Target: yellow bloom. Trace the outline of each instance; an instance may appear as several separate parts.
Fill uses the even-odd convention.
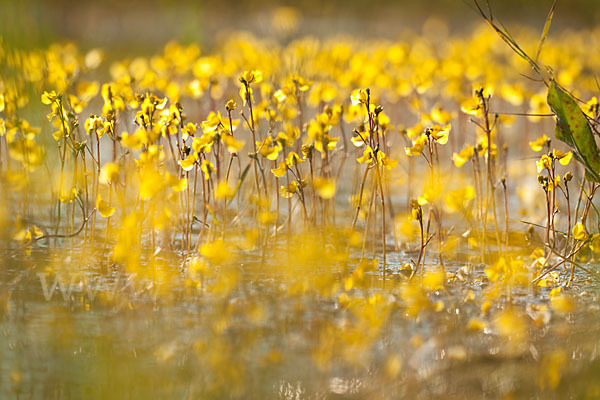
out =
[[[192,123],[187,123],[182,130],[182,136],[183,140],[185,140],[189,137],[194,137],[195,133],[196,135],[197,128],[196,124]],[[204,129],[204,121],[202,124]]]
[[[104,200],[101,199],[100,195],[98,195],[96,203],[96,208],[102,217],[106,218],[111,217],[114,213],[116,209],[112,207],[110,207],[108,203]]]
[[[559,150],[553,150],[553,156],[558,160],[561,165],[565,165],[565,166],[569,164],[572,158],[573,154],[574,153],[570,152],[565,153]]]
[[[494,326],[500,335],[512,341],[516,344],[521,344],[525,342],[528,336],[527,325],[527,319],[520,313],[510,309],[496,315],[494,319]]]
[[[235,194],[235,188],[231,187],[227,182],[223,181],[222,181],[218,183],[216,191],[216,198],[219,199],[226,199],[228,200],[232,198]]]
[[[543,155],[538,162],[537,160],[536,162],[537,168],[537,172],[540,173],[545,169],[550,169],[552,164],[552,162],[551,158],[547,155]]]
[[[226,109],[227,111],[231,111],[235,110],[237,105],[233,99],[230,99],[226,104]]]
[[[51,104],[58,99],[59,96],[57,94],[53,89],[51,92],[44,91],[41,97],[41,102],[44,104],[49,105]]]
[[[413,143],[413,147],[406,147],[405,149],[405,153],[409,156],[417,156],[421,154],[425,148],[425,147],[429,140],[426,134],[421,134]]]
[[[220,126],[221,122],[221,114],[219,113],[215,113],[211,111],[206,120],[202,122],[202,126],[204,133],[213,132]]]
[[[137,150],[141,149],[143,142],[143,130],[139,130],[134,134],[128,134],[127,132],[123,132],[121,136],[121,144],[125,147]]]
[[[70,203],[74,201],[78,194],[77,190],[74,186],[71,190],[61,190],[60,199],[61,202],[66,203]]]
[[[271,136],[267,136],[262,142],[256,141],[256,148],[258,149],[258,153],[269,160],[273,161],[277,159],[280,151],[282,150],[282,146],[279,142],[273,143],[273,139]]]
[[[355,136],[350,139],[352,143],[355,147],[360,147],[364,145],[365,143],[361,136]]]
[[[587,237],[587,236],[585,228],[581,222],[579,222],[573,227],[572,232],[573,237],[577,240],[584,241]]]
[[[532,149],[532,150],[537,152],[542,150],[544,146],[549,145],[550,141],[550,140],[545,134],[540,137],[535,140],[536,141],[529,142],[529,144]]]
[[[179,160],[178,163],[181,166],[184,171],[189,171],[193,169],[195,164],[197,160],[197,155],[193,152],[192,152],[183,160]]]
[[[107,184],[111,184],[115,182],[118,178],[120,173],[120,169],[118,165],[114,163],[110,162],[102,167],[99,180],[100,180],[100,183]]]
[[[438,125],[433,126],[429,131],[430,136],[438,143],[443,145],[447,143],[451,126],[450,124],[447,125],[443,127]]]
[[[378,163],[382,165],[387,169],[390,170],[397,167],[398,162],[399,161],[390,159],[384,152],[380,151],[378,151],[377,155]]]
[[[446,209],[450,212],[461,212],[467,208],[471,202],[475,197],[475,191],[474,186],[468,185],[461,188],[450,191],[445,197],[445,201],[444,204]]]
[[[367,90],[359,89],[353,92],[351,96],[351,103],[354,107],[360,104],[366,104],[368,100],[368,93],[365,91]]]
[[[246,85],[242,85],[239,94],[243,101],[243,104],[246,105],[249,99],[252,103],[253,101],[253,91],[251,87],[247,87]]]
[[[211,152],[212,145],[213,143],[214,135],[210,133],[204,134],[200,137],[192,137],[192,148],[195,153],[206,153]]]
[[[282,161],[281,163],[280,161],[278,168],[274,169],[271,169],[271,171],[275,176],[279,178],[284,176],[287,171],[287,167],[286,162]]]
[[[243,82],[245,82],[249,84],[252,83],[258,83],[262,82],[263,78],[263,75],[261,71],[257,70],[252,70],[254,71],[244,71],[240,79]]]
[[[431,120],[442,125],[445,125],[450,124],[449,123],[452,118],[452,114],[449,112],[442,110],[442,108],[438,106],[431,111],[430,118]]]
[[[313,182],[313,186],[315,190],[320,197],[324,199],[330,199],[335,196],[336,188],[335,182],[331,179],[329,179],[322,177],[317,177]]]
[[[281,103],[285,101],[287,98],[287,94],[282,90],[280,89],[276,91],[273,96],[274,96],[277,101],[277,102]]]
[[[545,389],[548,387],[554,390],[559,384],[565,368],[568,358],[566,352],[561,349],[556,349],[545,355],[544,356],[541,362],[541,372],[539,380],[540,388]]]
[[[223,141],[225,144],[229,153],[236,153],[243,147],[245,143],[243,141],[239,141],[235,139],[232,135],[227,135],[227,134],[222,136]]]
[[[287,157],[285,161],[287,166],[290,168],[294,167],[293,166],[303,162],[306,161],[302,159],[298,154],[294,152],[290,152]]]
[[[456,167],[461,167],[474,156],[474,147],[470,145],[467,145],[466,147],[462,149],[459,153],[453,153],[452,158]]]
[[[441,271],[429,271],[424,275],[422,283],[423,283],[423,287],[430,291],[434,291],[439,290],[444,288],[445,280],[446,276],[444,272],[440,270]]]
[[[569,295],[565,294],[559,294],[551,297],[551,307],[553,311],[559,314],[567,314],[573,311],[575,307],[574,301]]]
[[[461,104],[461,110],[465,113],[471,115],[476,116],[480,113],[481,109],[480,101],[476,98],[470,98],[466,100]]]
[[[298,191],[299,185],[296,181],[292,181],[288,186],[281,186],[280,189],[280,195],[285,198],[289,198],[291,197]]]
[[[166,172],[165,177],[167,184],[171,187],[174,192],[181,192],[186,189],[188,184],[188,180],[185,178],[178,179],[176,176],[173,176]]]
[[[370,146],[366,146],[362,156],[356,159],[360,164],[369,163],[373,160],[373,151]]]
[[[210,173],[214,172],[215,169],[213,163],[207,160],[203,160],[201,165],[201,169],[204,174],[205,180],[209,180],[210,178]]]

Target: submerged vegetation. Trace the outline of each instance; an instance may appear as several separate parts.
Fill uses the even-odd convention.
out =
[[[599,333],[597,260],[600,254],[600,219],[594,197],[600,184],[598,83],[595,74],[600,64],[600,30],[547,35],[552,12],[542,35],[522,27],[513,36],[481,9],[490,26],[481,26],[465,37],[411,36],[396,41],[306,37],[282,42],[233,32],[212,50],[172,41],[156,54],[115,59],[107,48],[82,50],[74,43],[57,43],[42,49],[27,50],[0,43],[0,316],[6,338],[0,346],[0,392],[3,397],[78,397],[325,398],[336,395],[365,398],[596,397],[600,391],[597,343]],[[279,9],[274,28],[292,32],[298,16],[293,9]]]

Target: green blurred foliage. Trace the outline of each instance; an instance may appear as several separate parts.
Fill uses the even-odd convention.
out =
[[[406,29],[419,30],[427,19],[433,17],[447,21],[450,31],[465,31],[481,21],[473,6],[472,0],[372,0],[368,1],[350,0],[307,0],[301,1],[251,0],[247,1],[227,0],[218,1],[170,0],[93,0],[89,1],[67,0],[0,0],[0,34],[8,42],[21,47],[41,47],[59,39],[70,39],[89,46],[109,46],[117,52],[135,47],[140,51],[150,51],[170,40],[196,41],[210,46],[221,31],[247,30],[266,35],[265,23],[277,7],[286,6],[295,7],[304,19],[298,34],[330,35],[340,33],[393,37]],[[504,23],[526,23],[541,28],[553,0],[490,0],[495,13]],[[591,27],[600,22],[600,3],[596,0],[559,0],[553,29]]]

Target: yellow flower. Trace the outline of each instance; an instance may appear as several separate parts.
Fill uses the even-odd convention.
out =
[[[467,208],[471,202],[475,197],[475,190],[473,186],[469,185],[451,191],[445,196],[445,200],[444,204],[446,209],[450,212],[461,212]]]
[[[56,101],[57,100],[59,96],[57,94],[53,89],[51,92],[44,91],[41,97],[41,102],[44,104],[49,105]]]
[[[280,151],[282,150],[282,146],[279,142],[273,143],[273,139],[271,136],[267,136],[262,142],[256,141],[256,148],[258,149],[258,153],[269,160],[273,161],[277,159]]]
[[[433,121],[442,125],[446,125],[449,123],[452,118],[452,114],[448,111],[444,111],[440,106],[437,106],[437,107],[433,109],[430,115],[430,119]]]
[[[193,169],[195,164],[197,160],[197,155],[193,152],[192,152],[183,160],[179,160],[178,163],[184,171],[189,171]]]
[[[565,165],[565,166],[569,164],[571,160],[573,155],[572,152],[569,152],[565,153],[559,150],[553,150],[553,154],[554,158],[558,160],[561,165]]]
[[[550,140],[545,134],[540,137],[535,140],[536,141],[529,142],[529,144],[532,149],[532,150],[537,152],[542,150],[544,146],[548,145],[550,144]]]
[[[377,155],[378,163],[382,165],[387,169],[390,170],[397,167],[398,162],[399,161],[390,159],[384,152],[380,151],[378,151]]]
[[[221,114],[219,113],[215,113],[211,111],[206,120],[202,122],[202,126],[204,133],[214,132],[221,124]]]
[[[181,192],[186,189],[188,184],[188,180],[185,178],[178,179],[176,176],[172,176],[167,171],[165,174],[165,179],[167,183],[172,189],[175,192]]]
[[[291,197],[298,191],[299,185],[296,181],[292,181],[288,186],[281,186],[280,189],[280,195],[285,198],[289,198]]]
[[[443,145],[447,143],[451,126],[450,124],[447,125],[443,127],[438,125],[433,126],[429,131],[430,136],[438,143]]]
[[[244,71],[240,79],[241,81],[249,84],[252,83],[258,83],[262,82],[263,79],[263,75],[261,71],[257,70],[252,70],[254,71]]]
[[[551,307],[553,311],[559,314],[567,314],[573,311],[575,307],[574,301],[569,295],[565,294],[558,294],[550,297],[551,302]]]
[[[369,163],[373,160],[373,151],[371,147],[370,146],[366,146],[365,150],[363,152],[363,156],[362,156],[356,159],[360,164]]]
[[[222,181],[218,183],[216,191],[216,198],[219,199],[226,199],[228,200],[232,198],[235,194],[235,188],[231,187],[227,182],[223,181]]]
[[[330,199],[335,196],[336,188],[335,182],[331,179],[329,179],[322,177],[317,177],[313,182],[313,186],[318,196],[324,199]]]
[[[121,136],[121,144],[126,147],[136,150],[140,150],[144,142],[143,140],[144,136],[143,134],[144,132],[143,130],[139,130],[134,134],[128,134],[127,132],[123,132]]]
[[[227,135],[227,134],[222,137],[222,139],[226,146],[228,151],[231,153],[236,153],[243,147],[245,143],[243,141],[239,141],[235,139],[232,135]]]
[[[74,201],[78,194],[77,190],[74,186],[71,190],[62,190],[60,196],[60,201],[64,203],[70,203]]]
[[[288,168],[292,168],[293,166],[303,162],[306,161],[302,159],[298,154],[294,152],[290,152],[287,157],[285,161]]]
[[[246,105],[248,101],[253,102],[253,91],[251,87],[247,87],[246,85],[242,85],[242,86],[239,93],[243,101],[243,104]]]
[[[185,140],[189,137],[194,137],[195,134],[197,130],[197,128],[196,124],[192,123],[187,123],[182,130],[182,136],[183,140]],[[204,121],[203,124],[202,122],[204,129]]]
[[[110,207],[108,203],[104,200],[101,199],[100,195],[98,195],[96,203],[96,208],[102,217],[107,218],[111,217],[114,213],[116,209],[112,207]]]
[[[552,162],[551,158],[547,155],[543,155],[538,162],[537,160],[536,162],[537,168],[537,172],[540,173],[545,169],[550,169],[552,164]]]
[[[459,153],[453,153],[452,158],[456,167],[461,167],[474,156],[474,147],[470,145],[467,145],[466,147],[462,149]]]
[[[568,359],[566,352],[561,349],[556,349],[545,355],[542,359],[540,368],[541,372],[539,380],[540,387],[543,389],[547,387],[554,390],[559,384],[565,368],[565,364],[567,363]]]
[[[422,283],[423,283],[423,287],[429,291],[436,291],[444,288],[445,280],[446,276],[443,271],[439,270],[440,271],[429,271],[424,275]]]
[[[99,129],[103,127],[103,123],[102,118],[92,114],[86,121],[84,125],[87,134],[89,134],[93,131],[97,131]]]
[[[100,183],[107,184],[111,184],[115,182],[118,178],[120,173],[120,169],[118,165],[111,162],[104,165],[101,170],[100,177]]]
[[[423,216],[422,211],[422,209],[421,205],[418,200],[412,199],[411,200],[411,214],[413,219],[417,221],[421,221]]]
[[[573,227],[572,232],[573,237],[577,240],[583,241],[587,238],[587,234],[586,233],[585,228],[581,222],[579,222]]]
[[[461,110],[465,113],[470,115],[477,116],[480,112],[481,108],[481,104],[477,98],[470,98],[466,100],[461,104]]]
[[[274,96],[277,101],[277,102],[281,103],[285,101],[287,98],[287,94],[282,90],[280,89],[276,91],[273,96]]]
[[[211,152],[214,136],[210,133],[208,134],[204,134],[200,137],[192,137],[192,148],[195,153],[206,153]]]
[[[237,106],[234,100],[232,99],[230,99],[226,104],[226,109],[227,111],[231,111],[235,110]]]
[[[428,138],[426,134],[421,134],[413,143],[413,147],[406,147],[405,149],[405,153],[409,156],[417,156],[421,154],[425,148],[425,147],[428,142]]]
[[[368,99],[368,95],[367,91],[362,89],[358,89],[353,92],[351,96],[351,103],[354,107],[360,104],[367,104]]]
[[[365,143],[361,136],[355,136],[350,139],[352,143],[355,147],[362,147]]]
[[[200,254],[211,262],[215,265],[220,266],[225,266],[229,264],[233,259],[233,252],[230,244],[222,240],[217,240],[213,242],[208,242],[203,244],[200,249]]]
[[[210,178],[210,173],[214,172],[215,169],[213,163],[207,160],[203,160],[201,165],[201,169],[204,174],[205,180],[209,180]]]
[[[500,335],[512,341],[516,344],[521,344],[525,342],[528,336],[527,325],[527,320],[521,313],[514,310],[508,309],[497,314],[494,319],[494,326]]]
[[[274,169],[271,169],[271,171],[275,176],[279,178],[284,176],[287,171],[287,167],[285,162],[283,160],[281,163],[280,161],[278,168]]]

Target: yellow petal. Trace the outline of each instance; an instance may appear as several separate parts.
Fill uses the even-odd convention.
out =
[[[587,236],[585,230],[585,228],[581,222],[579,222],[573,227],[572,231],[573,237],[578,240],[585,240]]]
[[[321,198],[326,199],[330,199],[334,197],[336,190],[336,186],[334,181],[330,179],[320,177],[314,180],[313,185],[317,193]]]
[[[279,178],[284,176],[287,171],[287,166],[285,162],[280,162],[278,168],[274,169],[271,169],[271,171],[275,176]]]
[[[100,195],[98,195],[96,203],[96,207],[102,217],[106,218],[111,217],[114,213],[116,209],[112,207],[110,207],[108,203],[104,200],[101,199]]]
[[[182,168],[185,171],[189,171],[193,169],[197,158],[195,154],[196,153],[190,153],[187,157],[187,158],[183,160],[179,160],[178,163]]]

